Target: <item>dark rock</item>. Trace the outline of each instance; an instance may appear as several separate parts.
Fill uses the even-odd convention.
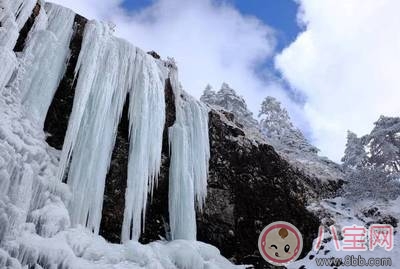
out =
[[[383,215],[385,216],[381,216],[373,221],[366,223],[366,227],[368,227],[373,224],[388,224],[395,228],[399,225],[398,224],[399,220],[394,217],[390,215]]]
[[[380,214],[381,213],[377,210],[380,210],[376,207],[374,207],[363,211],[362,213],[363,213],[365,217],[372,217],[376,215],[376,214]]]
[[[209,190],[205,208],[203,213],[198,215],[198,239],[216,245],[226,257],[233,257],[240,263],[244,263],[245,258],[258,252],[257,243],[261,225],[262,228],[274,221],[288,221],[297,227],[302,233],[304,240],[303,258],[311,248],[312,241],[317,235],[319,223],[317,218],[305,209],[307,190],[304,176],[291,168],[289,164],[280,157],[271,146],[264,144],[254,145],[244,136],[244,132],[239,128],[235,128],[233,123],[227,124],[220,113],[211,110],[209,119],[211,154],[209,180]],[[262,268],[267,264],[258,253],[258,262],[253,264],[258,268]]]
[[[121,119],[118,128],[115,145],[109,170],[107,175],[106,180],[103,204],[102,218],[100,228],[100,235],[101,235],[110,242],[115,243],[120,243],[120,239],[125,205],[125,191],[127,184],[127,176],[128,160],[127,156],[129,155],[129,124],[128,117],[129,99],[127,96],[124,106]]]
[[[153,51],[150,51],[146,53],[152,56],[152,57],[156,59],[160,59],[161,58],[159,54],[157,52]]]

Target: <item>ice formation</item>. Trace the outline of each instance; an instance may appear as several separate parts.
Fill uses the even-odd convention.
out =
[[[19,34],[19,32],[22,28],[24,24],[31,14],[33,9],[36,4],[36,0],[16,0],[12,1],[6,0],[0,0],[0,26],[0,46],[9,49],[13,49],[17,41]]]
[[[195,201],[197,201],[198,208],[202,209],[207,192],[208,161],[210,156],[208,134],[208,110],[205,105],[187,95],[184,95],[180,90],[176,74],[173,75],[172,84],[176,98],[176,122],[169,130],[169,139],[171,155],[171,159],[169,177],[169,208],[171,235],[172,239],[179,239],[196,240],[196,222]]]
[[[115,141],[117,128],[125,99],[128,93],[130,101],[129,115],[130,121],[130,149],[124,223],[122,234],[123,242],[130,239],[132,221],[132,237],[137,240],[140,234],[142,212],[146,206],[148,186],[152,187],[160,168],[161,158],[162,135],[165,119],[164,86],[163,72],[150,56],[124,41],[113,36],[109,25],[92,21],[88,23],[85,30],[84,38],[76,72],[78,74],[75,101],[68,129],[61,159],[59,178],[63,179],[67,165],[71,161],[68,172],[67,184],[71,187],[73,196],[69,207],[72,223],[85,225],[98,234],[101,218],[105,181]]]
[[[20,72],[16,87],[22,92],[23,103],[28,111],[43,125],[48,110],[56,90],[64,74],[67,60],[69,56],[69,47],[70,41],[73,31],[73,25],[75,14],[71,11],[60,6],[47,4],[41,10],[30,35],[26,41],[23,53],[19,61],[25,65],[23,71]]]
[[[138,240],[141,232],[141,218],[145,223],[145,211],[148,197],[147,196],[148,192],[152,192],[153,188],[156,183],[160,168],[161,162],[162,139],[165,120],[165,103],[164,98],[165,70],[160,70],[154,60],[148,55],[138,49],[134,63],[135,68],[130,95],[129,120],[130,143],[127,186],[125,198],[125,204],[124,217],[121,237],[123,242],[128,241],[130,238]]]
[[[70,43],[74,33],[75,14],[68,9],[42,1],[24,0],[0,0],[0,163],[0,268],[15,268],[231,268],[232,264],[220,255],[218,249],[196,241],[196,205],[201,210],[206,198],[209,152],[208,129],[208,110],[204,105],[185,94],[180,88],[175,65],[154,58],[124,41],[113,36],[112,28],[107,24],[91,21],[86,24],[81,49],[75,71],[76,86],[72,110],[62,151],[55,150],[46,143],[43,126],[49,106],[64,74],[70,55]],[[126,98],[129,98],[129,137],[130,143],[127,184],[122,235],[123,245],[110,244],[98,235],[102,211],[105,182],[115,142],[117,129]],[[145,219],[145,213],[148,197],[156,186],[161,162],[162,141],[165,122],[165,81],[169,78],[172,82],[176,101],[176,123],[168,130],[171,155],[169,204],[172,239],[188,239],[169,242],[159,241],[146,245],[137,244]],[[13,52],[19,38],[19,33],[35,8],[37,13],[24,39],[22,52]]]

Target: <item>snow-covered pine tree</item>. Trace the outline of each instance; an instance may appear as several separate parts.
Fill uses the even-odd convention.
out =
[[[236,94],[235,90],[230,87],[227,83],[223,83],[220,90],[216,93],[209,84],[206,88],[201,97],[200,100],[210,105],[220,107],[227,111],[232,113],[235,117],[238,122],[247,128],[258,128],[258,121],[253,118],[253,114],[248,108],[246,102],[243,97]]]
[[[344,157],[342,159],[343,165],[346,169],[346,180],[348,184],[346,188],[348,197],[355,200],[364,199],[394,199],[400,195],[400,118],[382,116],[373,124],[375,125],[371,133],[359,138],[353,133],[349,131]]]
[[[347,135],[347,141],[344,155],[345,154],[341,160],[343,162],[343,166],[347,168],[353,167],[354,168],[362,166],[366,161],[367,157],[362,140],[361,138],[358,138],[356,134],[348,130]]]
[[[302,152],[317,153],[318,149],[310,144],[304,136],[302,132],[292,124],[290,117],[286,109],[282,107],[280,102],[273,97],[269,96],[262,102],[259,117],[261,117],[260,128],[264,134],[271,139],[279,141],[282,144],[290,149],[302,151]]]
[[[383,170],[378,168],[368,167],[359,167],[356,169],[351,169],[347,171],[346,175],[346,179],[348,183],[345,188],[346,192],[346,197],[354,201],[358,201],[362,199],[379,200],[385,200],[396,199],[400,194],[400,186],[399,182],[395,176]]]
[[[365,142],[369,149],[370,153],[369,163],[375,167],[381,168],[391,173],[400,173],[400,117],[391,117],[381,116],[374,124],[375,126],[372,131],[369,135],[365,137],[366,142]]]

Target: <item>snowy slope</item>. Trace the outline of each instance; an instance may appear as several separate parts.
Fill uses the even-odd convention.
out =
[[[391,202],[361,201],[355,204],[347,200],[337,196],[336,198],[322,201],[314,204],[310,206],[310,210],[317,212],[321,217],[324,216],[321,222],[325,224],[324,240],[319,250],[312,250],[304,259],[296,261],[288,266],[289,269],[293,269],[302,268],[302,269],[319,268],[327,269],[332,268],[351,268],[355,267],[344,264],[341,265],[337,263],[331,266],[327,265],[321,265],[317,266],[317,259],[324,258],[340,258],[344,262],[347,256],[352,255],[356,257],[360,256],[367,261],[372,258],[377,259],[385,259],[389,258],[391,261],[391,266],[388,265],[376,267],[378,268],[400,268],[400,237],[395,219],[400,220],[400,209],[399,205],[400,199],[389,201]],[[336,249],[331,231],[328,226],[334,225],[337,231],[341,231],[342,228],[355,225],[360,226],[367,227],[371,224],[377,223],[389,223],[395,227],[393,236],[394,246],[391,251],[387,251],[383,248],[378,246],[374,250],[360,251],[345,251]],[[343,239],[339,237],[339,244],[344,245]],[[375,214],[369,214],[372,208]],[[317,245],[317,238],[314,242],[314,246]]]
[[[2,62],[0,71],[0,268],[232,268],[232,264],[220,255],[216,248],[196,241],[195,204],[186,201],[197,201],[197,206],[201,209],[206,193],[209,152],[207,124],[208,112],[204,105],[183,93],[179,86],[176,68],[173,63],[158,61],[130,44],[113,36],[112,30],[108,25],[93,21],[87,24],[76,70],[76,84],[74,104],[63,149],[58,151],[48,146],[43,126],[49,106],[65,71],[65,64],[69,58],[69,46],[74,30],[73,25],[75,14],[68,9],[41,1],[15,1],[1,0],[0,5],[0,58]],[[128,173],[128,188],[126,192],[126,221],[122,236],[125,244],[110,244],[98,235],[105,179],[115,141],[115,135],[125,98],[131,98],[129,111],[131,147],[136,149],[130,151]],[[171,156],[172,160],[171,191],[175,194],[169,202],[171,207],[172,238],[185,240],[159,241],[144,246],[136,241],[144,223],[143,217],[148,194],[156,184],[160,163],[162,136],[165,121],[164,84],[167,78],[171,79],[176,98],[178,119],[170,131]],[[19,38],[18,33],[25,25],[35,7],[39,11],[24,43],[24,49],[20,52],[13,52]],[[182,152],[189,157],[182,162],[178,159]]]
[[[309,143],[306,138],[300,130],[294,126],[287,111],[278,100],[272,97],[266,97],[262,104],[259,116],[260,122],[254,119],[253,115],[249,110],[244,99],[236,94],[237,93],[224,82],[219,91],[216,92],[212,90],[211,86],[207,87],[202,95],[201,100],[217,110],[222,109],[232,113],[235,117],[234,121],[239,125],[243,126],[243,130],[248,137],[253,137],[255,141],[272,145],[277,152],[294,167],[295,167],[313,180],[312,184],[320,188],[327,184],[335,184],[341,181],[344,177],[342,167],[327,158],[318,155],[318,149]]]

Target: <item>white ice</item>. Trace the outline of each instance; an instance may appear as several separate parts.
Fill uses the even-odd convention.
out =
[[[19,89],[23,97],[23,102],[29,112],[39,123],[43,124],[49,107],[59,84],[64,74],[67,60],[69,56],[69,47],[70,41],[73,31],[73,25],[75,14],[68,9],[55,5],[47,5],[41,8],[40,14],[37,19],[37,23],[34,27],[34,33],[30,35],[26,42],[24,50],[19,61],[25,65],[17,80],[15,87]],[[39,29],[47,24],[46,30]]]
[[[115,141],[117,127],[130,83],[128,79],[131,61],[135,59],[136,51],[134,47],[121,40],[114,38],[108,25],[95,22],[89,22],[86,29],[81,53],[79,59],[79,73],[76,90],[76,96],[64,146],[62,156],[62,163],[59,175],[63,177],[71,152],[73,153],[68,173],[67,183],[70,187],[73,195],[69,208],[72,223],[85,225],[98,234],[101,218],[105,181]]]
[[[208,110],[204,104],[185,94],[181,91],[177,77],[176,71],[172,71],[171,75],[171,79],[175,97],[176,111],[176,121],[173,126],[169,128],[169,139],[171,156],[169,178],[169,210],[171,234],[172,239],[179,239],[196,240],[196,222],[195,201],[197,201],[198,208],[202,209],[206,197],[207,191],[208,164],[210,156],[208,130]]]
[[[129,96],[130,103],[129,110],[129,118],[130,126],[129,130],[130,138],[130,143],[127,186],[125,197],[125,205],[124,216],[121,239],[123,243],[130,239],[138,240],[141,232],[141,228],[145,223],[145,211],[149,192],[151,193],[157,181],[161,163],[162,137],[165,121],[165,107],[164,88],[165,80],[164,73],[155,62],[152,57],[139,50],[138,51],[136,57],[132,91],[131,89]]]

